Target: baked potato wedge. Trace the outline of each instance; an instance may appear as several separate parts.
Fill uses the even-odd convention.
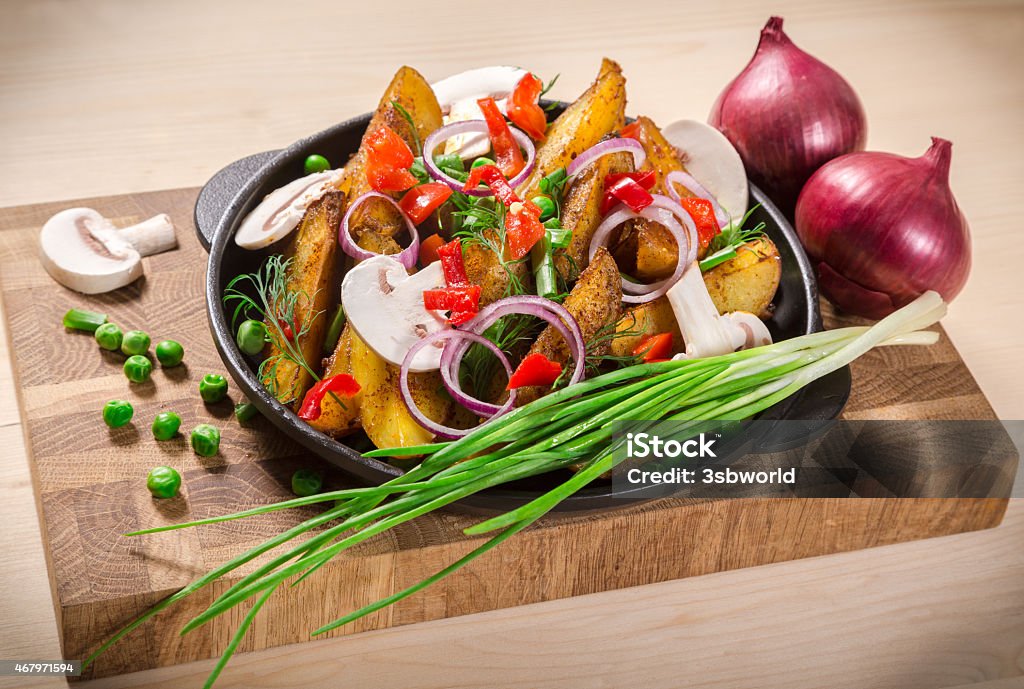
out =
[[[399,386],[399,367],[390,364],[374,352],[353,331],[350,335],[350,363],[353,376],[361,387],[361,399],[359,405],[359,417],[361,426],[369,438],[378,448],[414,446],[431,442],[434,436],[415,421],[408,411],[403,401]],[[444,388],[439,371],[409,373],[409,384],[412,397],[418,407],[427,417],[442,423],[450,416],[452,401],[440,392]]]
[[[607,135],[623,126],[626,100],[625,80],[618,64],[606,58],[602,62],[598,76],[591,86],[549,126],[545,140],[537,149],[535,170],[518,189],[520,198],[529,199],[538,193],[540,180],[558,168],[567,167],[576,156],[597,143]]]
[[[663,296],[651,301],[626,309],[615,325],[616,336],[611,340],[609,353],[616,357],[627,357],[631,355],[644,336],[669,332],[673,333],[673,346],[676,351],[683,351],[683,341],[675,314],[667,298]]]
[[[703,277],[709,293],[719,312],[747,311],[763,318],[770,316],[770,305],[778,287],[781,276],[781,259],[777,248],[769,238],[762,237],[745,243],[737,252],[737,256],[705,273]]]
[[[371,190],[365,174],[366,142],[368,135],[385,124],[400,135],[416,154],[417,150],[416,140],[422,142],[427,136],[442,125],[441,109],[430,85],[419,72],[409,66],[404,66],[396,73],[382,97],[368,125],[360,148],[347,164],[337,187],[352,200]],[[364,231],[372,231],[385,236],[394,236],[404,229],[405,225],[396,209],[381,199],[369,199],[357,210],[350,221],[353,235],[357,238]],[[393,103],[398,103],[410,116],[416,128],[412,127]]]
[[[525,261],[509,261],[503,265],[494,248],[501,245],[498,235],[494,230],[487,230],[482,237],[491,246],[485,246],[482,242],[462,240],[463,258],[467,276],[470,282],[481,286],[480,306],[482,307],[513,293],[511,286],[513,278],[528,287],[531,283],[532,276]]]
[[[315,429],[335,438],[345,436],[359,428],[360,409],[363,393],[362,389],[352,398],[339,398],[341,403],[329,394],[321,401],[321,414],[319,418],[307,422]],[[352,363],[352,344],[353,332],[350,326],[346,323],[333,354],[323,362],[323,378],[341,374],[354,375]]]
[[[296,346],[306,362],[312,365],[320,359],[327,323],[326,311],[337,301],[331,286],[335,267],[337,244],[336,234],[345,195],[339,192],[330,192],[312,204],[305,213],[285,256],[290,260],[285,277],[285,291],[298,295],[294,308],[294,323],[302,332],[296,334]],[[299,404],[313,380],[309,372],[289,358],[280,357],[281,351],[276,342],[270,342],[265,349],[266,358],[278,357],[276,365],[269,369],[263,382],[282,403]],[[268,328],[271,333],[278,331],[276,323],[268,322]]]
[[[580,326],[585,344],[591,342],[601,329],[617,322],[621,311],[621,280],[617,266],[606,248],[602,247],[595,254],[594,259],[582,273],[563,304]],[[553,327],[548,326],[541,332],[527,354],[542,353],[550,360],[568,366],[572,361],[568,345]],[[542,396],[548,389],[538,386],[531,386],[518,389],[516,404],[521,406]],[[607,351],[608,343],[603,341],[599,346],[587,351],[588,356],[602,355]]]

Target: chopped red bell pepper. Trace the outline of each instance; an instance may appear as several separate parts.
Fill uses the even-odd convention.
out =
[[[477,103],[484,115],[495,159],[500,170],[507,178],[511,179],[523,169],[525,164],[521,151],[493,98],[478,99]]]
[[[279,318],[278,320],[278,324],[285,337],[289,341],[294,341],[294,334],[290,325],[283,319]]]
[[[550,386],[558,379],[562,372],[562,366],[550,360],[543,354],[538,352],[526,356],[513,373],[508,382],[506,390],[512,390],[527,386]]]
[[[460,239],[456,239],[437,248],[437,254],[441,262],[447,287],[465,287],[470,285],[466,272]]]
[[[473,318],[478,313],[481,288],[478,284],[465,287],[451,287],[427,290],[423,291],[424,307],[429,310],[443,310],[451,312],[448,320],[451,325],[459,325]]]
[[[632,352],[634,356],[642,357],[642,360],[646,363],[654,363],[660,361],[668,360],[671,355],[673,343],[673,336],[671,332],[666,332],[653,335],[647,335],[642,338],[639,343]]]
[[[419,225],[425,220],[451,196],[452,190],[448,185],[436,182],[418,185],[408,190],[399,202],[400,209],[411,219],[414,224]]]
[[[716,235],[721,231],[716,218],[713,205],[710,200],[696,197],[682,197],[679,204],[689,213],[696,226],[698,237],[698,243],[701,250],[706,249]]]
[[[527,73],[517,84],[508,101],[507,108],[508,118],[537,142],[544,140],[547,124],[547,119],[544,111],[538,104],[538,99],[543,87],[542,81],[531,73]]]
[[[499,199],[505,206],[509,206],[513,203],[520,200],[500,170],[495,165],[482,165],[471,170],[467,180],[463,187],[463,191],[469,191],[475,188],[482,182],[487,183],[495,197]]]
[[[607,174],[604,181],[604,196],[600,208],[600,213],[602,216],[607,214],[610,210],[619,200],[611,192],[611,188],[622,179],[629,178],[638,183],[643,189],[648,190],[652,189],[656,182],[656,175],[653,169],[641,171]]]
[[[414,160],[411,149],[401,137],[385,124],[367,135],[365,142],[366,150],[366,172],[367,180],[373,189],[380,192],[388,192],[403,191],[415,185],[418,180],[408,171]]]
[[[339,374],[324,379],[313,385],[305,395],[298,414],[301,419],[308,421],[318,420],[322,412],[321,404],[324,398],[329,394],[350,398],[359,392],[361,388],[358,382],[350,374]]]
[[[438,234],[433,234],[421,243],[419,253],[419,259],[421,266],[425,267],[440,259],[438,252],[439,248],[445,244],[444,239]]]
[[[620,129],[619,134],[620,138],[631,138],[639,140],[640,125],[639,121],[634,121],[634,122],[626,125]]]
[[[517,203],[511,205],[505,216],[505,238],[507,252],[512,259],[517,260],[526,256],[536,243],[545,236],[546,228],[540,221],[541,209],[531,202]]]
[[[653,197],[647,190],[631,177],[622,177],[605,189],[605,197],[611,196],[615,201],[623,203],[633,211],[638,213],[653,203]],[[601,207],[604,208],[604,202]]]

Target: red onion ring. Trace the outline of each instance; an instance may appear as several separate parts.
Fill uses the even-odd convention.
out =
[[[468,346],[463,347],[445,345],[440,362],[440,370],[446,389],[455,401],[475,414],[489,417],[498,416],[507,412],[513,406],[517,390],[511,390],[507,400],[502,406],[488,403],[471,396],[464,392],[458,382],[459,370],[462,358],[468,350]],[[482,345],[494,353],[505,369],[507,376],[511,377],[513,372],[510,363],[502,350],[490,340],[483,336],[467,330],[451,331],[464,336],[459,338]]]
[[[444,173],[433,160],[434,151],[440,144],[457,135],[469,132],[489,132],[485,120],[466,120],[448,124],[436,130],[425,139],[422,145],[422,156],[424,165],[432,178],[447,185],[454,190],[473,196],[480,197],[494,196],[490,188],[479,188],[463,191],[464,183]],[[525,181],[533,170],[536,159],[536,150],[529,136],[517,128],[510,126],[510,130],[517,143],[527,153],[524,169],[507,182],[514,189]]]
[[[504,353],[494,344],[482,336],[462,330],[446,329],[432,333],[417,341],[408,351],[400,368],[400,390],[404,404],[412,417],[424,428],[444,439],[455,439],[468,434],[473,429],[458,429],[440,424],[428,418],[416,405],[411,393],[408,380],[412,361],[420,350],[440,340],[455,338],[472,341],[490,349],[499,359],[510,377],[512,373],[511,365]],[[515,396],[511,393],[505,404],[498,408],[494,416],[500,415],[511,409]],[[484,404],[467,395],[455,386],[459,391],[459,396],[475,403]],[[454,389],[448,385],[449,381],[445,379],[445,386],[454,395]],[[445,378],[445,367],[442,365],[442,377]],[[451,347],[446,344],[445,352]]]
[[[712,194],[691,175],[687,172],[677,170],[669,173],[665,179],[665,186],[670,197],[674,200],[681,203],[681,198],[675,188],[675,183],[681,184],[698,197],[710,201],[713,207],[716,218],[720,228],[727,228],[732,221],[731,217]]]
[[[655,194],[651,205],[637,213],[622,204],[618,204],[604,219],[593,235],[589,251],[591,261],[599,247],[606,246],[612,230],[631,219],[642,218],[663,225],[671,234],[676,243],[678,259],[673,274],[666,279],[645,285],[640,285],[623,279],[622,288],[624,295],[622,301],[626,303],[643,303],[651,301],[665,294],[679,279],[696,258],[698,242],[695,224],[690,216],[678,203],[663,195]]]
[[[647,154],[640,142],[631,138],[612,138],[598,143],[578,155],[569,165],[566,170],[568,177],[572,176],[597,159],[605,155],[620,152],[629,152],[633,155],[634,169],[639,169],[647,159]]]
[[[352,201],[343,217],[339,229],[339,240],[342,250],[349,256],[359,261],[365,260],[374,256],[383,255],[363,249],[352,240],[349,224],[350,219],[355,209],[371,198],[380,198],[385,200],[393,206],[399,212],[405,223],[411,239],[410,244],[398,254],[391,256],[401,262],[406,269],[411,269],[415,267],[418,258],[419,248],[419,237],[415,226],[392,198],[380,192],[372,191],[363,194]]]

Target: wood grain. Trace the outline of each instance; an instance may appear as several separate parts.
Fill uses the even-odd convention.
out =
[[[246,428],[233,421],[230,401],[206,407],[194,392],[203,374],[222,370],[209,338],[201,293],[206,263],[189,218],[196,190],[180,190],[81,201],[105,214],[130,223],[157,206],[168,212],[178,229],[178,250],[145,259],[146,277],[126,294],[78,296],[49,280],[38,262],[24,260],[39,225],[57,209],[54,203],[0,213],[0,287],[7,316],[50,558],[64,657],[79,658],[143,610],[218,564],[315,514],[313,508],[189,530],[129,539],[125,532],[267,504],[288,497],[289,476],[300,466],[324,470],[329,488],[351,485],[343,474],[304,452],[262,419]],[[425,592],[329,635],[336,636],[790,560],[992,527],[1000,522],[1007,500],[787,499],[692,501],[672,499],[598,515],[548,519]],[[473,518],[451,513],[430,514],[361,545],[323,568],[317,576],[274,597],[240,648],[244,651],[299,642],[313,629],[352,609],[407,587],[467,553],[484,539],[461,535]],[[994,414],[947,339],[932,348],[876,352],[855,363],[851,410],[861,419],[886,418],[886,408],[909,404],[912,418],[928,418],[928,404],[941,400],[942,416],[993,420]],[[176,630],[233,582],[266,560],[260,557],[141,628],[98,661],[93,676],[101,677],[202,659],[218,654],[245,613],[240,607],[185,638]],[[70,304],[107,313],[111,322],[182,342],[187,352],[185,367],[158,370],[147,384],[130,384],[120,371],[122,356],[100,351],[88,334],[64,332],[60,317]],[[143,477],[157,463],[174,465],[183,475],[183,496],[172,500],[154,501],[141,488]],[[193,455],[183,435],[211,416],[222,430],[221,454],[211,459]],[[99,409],[110,398],[129,398],[137,409],[131,425],[109,430],[99,422]],[[156,413],[169,409],[182,414],[184,434],[164,444],[152,440],[147,425]],[[830,326],[854,322],[827,314]]]

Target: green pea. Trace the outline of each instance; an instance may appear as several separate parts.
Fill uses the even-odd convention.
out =
[[[440,154],[433,157],[434,162],[439,168],[462,172],[464,171],[464,166],[462,158],[456,154]]]
[[[486,165],[496,165],[495,161],[487,157],[479,157],[472,163],[471,168],[475,168],[480,167]]]
[[[147,357],[140,355],[132,355],[125,361],[123,369],[126,376],[131,382],[138,383],[146,382],[150,377],[153,367],[151,362]]]
[[[132,405],[128,402],[124,400],[110,400],[104,406],[102,412],[102,416],[105,423],[111,428],[118,428],[124,426],[130,422],[133,416],[134,411]]]
[[[541,212],[540,219],[543,221],[552,218],[556,212],[555,202],[549,197],[540,195],[532,197],[531,202],[539,208]]]
[[[124,333],[121,345],[121,351],[128,356],[145,354],[149,349],[151,341],[150,337],[145,332],[138,330],[132,330]]]
[[[236,334],[236,342],[240,350],[247,355],[256,355],[263,351],[266,340],[266,327],[263,322],[249,319],[245,321],[240,325]]]
[[[157,344],[155,350],[156,357],[162,366],[166,368],[178,366],[182,362],[184,354],[184,350],[182,345],[176,341],[172,340],[164,340]]]
[[[177,434],[180,427],[181,419],[179,415],[173,412],[161,412],[155,416],[152,426],[152,433],[157,440],[164,441],[172,439]]]
[[[317,494],[321,490],[323,481],[320,473],[306,469],[300,469],[293,474],[291,481],[292,490],[294,494],[300,497],[305,497]]]
[[[200,424],[193,429],[190,437],[191,445],[196,454],[206,457],[212,457],[218,453],[221,436],[220,431],[214,426],[207,424]]]
[[[227,392],[228,384],[224,376],[217,374],[208,374],[204,376],[199,385],[199,389],[200,395],[204,402],[209,403],[215,403],[225,399]]]
[[[153,497],[162,499],[173,498],[177,496],[180,488],[182,479],[178,471],[168,466],[159,466],[152,469],[149,473],[147,479],[147,487]]]
[[[326,171],[331,169],[330,163],[324,156],[317,154],[312,154],[305,159],[304,166],[304,170],[307,175]]]
[[[235,405],[234,412],[237,420],[241,423],[246,422],[256,417],[259,413],[258,409],[251,403],[247,401]]]
[[[110,323],[106,323],[99,326],[93,334],[99,346],[103,349],[111,351],[115,351],[119,350],[122,344],[123,334],[121,330],[116,324]]]

